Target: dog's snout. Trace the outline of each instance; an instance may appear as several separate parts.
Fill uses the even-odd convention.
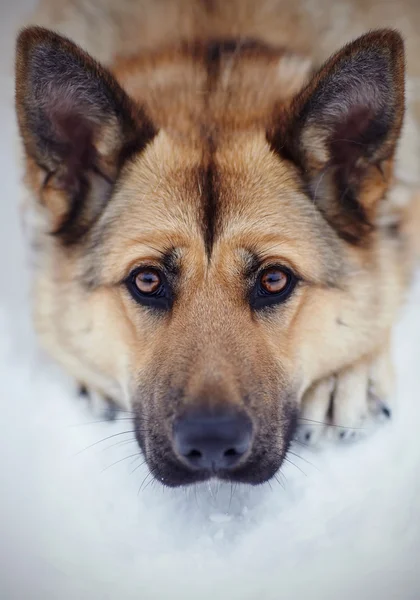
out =
[[[252,423],[249,417],[241,412],[227,412],[210,413],[203,411],[186,413],[175,421],[173,434],[174,448],[176,452],[188,466],[197,469],[210,470],[214,472],[234,468],[248,452],[251,446],[252,438]]]

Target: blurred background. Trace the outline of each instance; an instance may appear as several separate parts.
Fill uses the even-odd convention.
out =
[[[78,397],[73,383],[43,355],[34,338],[30,317],[30,256],[26,250],[20,224],[19,204],[22,193],[19,150],[13,103],[13,63],[16,32],[36,3],[29,0],[2,1],[0,7],[0,190],[0,255],[3,263],[0,284],[0,577],[0,598],[6,600],[195,599],[248,600],[353,599],[414,600],[420,598],[420,375],[419,364],[420,314],[420,281],[415,282],[395,334],[394,349],[398,381],[393,420],[366,439],[354,445],[309,451],[294,449],[293,463],[286,464],[280,481],[252,489],[212,484],[172,492],[156,484],[139,458],[131,430],[124,422],[98,423],[83,400]]]

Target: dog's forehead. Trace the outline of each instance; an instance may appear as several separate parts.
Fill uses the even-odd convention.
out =
[[[308,213],[317,213],[303,193],[301,180],[293,167],[272,153],[263,132],[240,132],[220,140],[215,150],[210,153],[206,143],[201,147],[178,144],[162,131],[147,150],[129,165],[121,178],[118,189],[108,208],[104,221],[116,227],[124,226],[127,231],[133,229],[137,234],[142,232],[168,229],[179,234],[203,236],[205,230],[212,226],[217,236],[245,227],[261,225],[278,229],[297,220],[304,227],[303,217]]]
[[[202,147],[180,144],[162,131],[145,152],[128,166],[122,176],[116,193],[96,226],[91,239],[93,253],[103,261],[126,266],[139,260],[157,259],[165,253],[176,248],[194,248],[194,255],[204,261],[224,250],[246,250],[264,255],[268,247],[279,253],[296,253],[302,257],[308,257],[316,250],[320,259],[330,260],[331,241],[326,239],[330,233],[324,221],[305,194],[297,171],[286,161],[281,161],[271,150],[262,132],[244,131],[219,139],[217,146],[210,154],[206,145]]]

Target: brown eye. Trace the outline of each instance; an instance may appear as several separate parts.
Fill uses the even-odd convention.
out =
[[[262,275],[260,280],[263,291],[269,294],[278,294],[285,290],[289,284],[290,278],[289,273],[280,269],[276,269],[272,268],[265,271]]]
[[[143,267],[136,269],[129,275],[127,279],[123,282],[135,301],[140,304],[151,309],[168,310],[172,307],[173,301],[173,294],[171,286],[165,276],[164,272],[151,267]]]
[[[250,298],[251,307],[255,310],[263,309],[284,303],[292,294],[296,286],[300,280],[291,270],[286,267],[270,267],[261,272],[254,285],[251,291]]]
[[[152,269],[147,269],[138,272],[135,278],[134,283],[140,293],[144,294],[149,295],[153,294],[157,292],[161,286],[162,281],[160,274],[156,271]]]

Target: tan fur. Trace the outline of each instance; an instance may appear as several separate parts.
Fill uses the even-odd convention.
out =
[[[282,427],[290,404],[302,403],[305,417],[325,419],[331,391],[335,385],[336,425],[356,426],[367,410],[368,387],[374,385],[384,396],[391,392],[383,368],[391,330],[404,297],[419,244],[418,143],[414,126],[403,131],[394,169],[393,150],[400,131],[402,110],[379,157],[380,167],[367,165],[358,198],[375,228],[364,245],[351,244],[335,233],[334,226],[353,236],[353,222],[337,223],[335,208],[328,207],[326,221],[302,191],[300,171],[288,160],[280,160],[271,148],[265,132],[283,115],[297,112],[322,79],[310,80],[311,70],[356,34],[385,25],[401,28],[407,37],[408,77],[420,77],[418,64],[420,12],[415,1],[398,3],[369,0],[369,11],[365,2],[306,0],[175,2],[91,0],[43,0],[35,22],[64,32],[109,66],[123,89],[142,107],[158,133],[150,144],[125,167],[111,201],[98,217],[86,241],[69,249],[49,234],[66,218],[66,204],[55,176],[46,186],[33,159],[28,154],[26,179],[32,195],[29,210],[37,214],[37,248],[41,248],[35,282],[35,323],[44,346],[78,380],[130,410],[139,410],[151,429],[144,450],[151,466],[155,465],[150,439],[169,435],[174,416],[194,401],[243,405],[245,399],[262,436],[273,425],[276,451],[281,454],[286,435]],[[256,319],[244,301],[243,266],[248,252],[256,251],[265,265],[280,264],[297,271],[304,281],[282,309]],[[172,315],[159,317],[138,307],[121,283],[137,265],[160,266],[162,253],[176,247],[180,271]],[[313,172],[321,202],[328,203],[333,183],[322,171],[329,158],[325,129],[315,123],[304,134],[304,147],[313,149],[307,172]],[[209,71],[205,41],[225,37],[253,38],[275,45],[275,50],[255,44],[222,56],[215,79]],[[205,172],[211,167],[217,174],[218,213],[210,260],[203,235]],[[122,144],[117,123],[109,121],[94,141],[105,172],[114,177],[114,149]],[[25,93],[18,80],[18,107],[24,139],[28,130],[20,97]],[[168,391],[183,390],[168,409]],[[408,98],[409,123],[419,107]],[[403,67],[401,54],[396,69],[401,80]],[[391,226],[398,230],[396,236],[388,235]],[[274,418],[280,397],[280,417]],[[402,107],[402,84],[397,93]],[[387,202],[381,200],[389,187]]]

